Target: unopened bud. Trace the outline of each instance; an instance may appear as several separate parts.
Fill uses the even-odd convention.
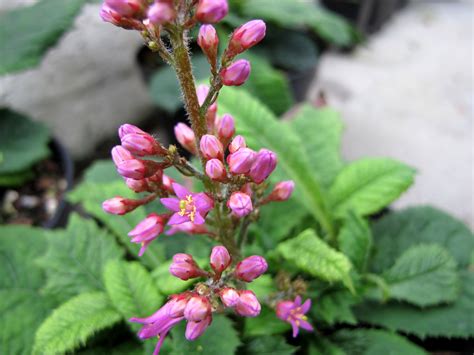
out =
[[[218,136],[221,141],[225,146],[230,140],[235,132],[235,122],[233,117],[229,114],[224,114],[220,119],[217,124],[217,130]]]
[[[197,43],[208,58],[212,66],[216,63],[219,39],[216,32],[215,28],[211,25],[202,25],[200,28],[197,40]]]
[[[261,275],[267,271],[268,265],[266,261],[263,257],[256,255],[246,258],[237,264],[235,272],[236,277],[241,280],[246,282],[250,282],[257,278]]]
[[[127,213],[132,211],[141,204],[136,201],[118,196],[107,200],[102,203],[102,207],[105,212],[112,214],[119,215],[123,215]]]
[[[139,134],[148,135],[148,133],[147,133],[136,126],[131,124],[124,124],[120,126],[118,130],[118,134],[120,139],[123,139],[124,136],[128,134]]]
[[[174,188],[173,190],[172,184],[176,181],[163,173],[162,180],[162,185],[165,190],[171,193],[174,193]]]
[[[146,179],[135,180],[135,179],[126,178],[126,180],[125,181],[127,186],[133,191],[137,193],[148,191],[150,188],[148,184]]]
[[[230,255],[227,249],[223,246],[217,246],[212,249],[212,251],[210,257],[210,264],[212,268],[216,273],[221,274],[230,264],[232,260]]]
[[[234,153],[241,148],[246,148],[246,142],[243,136],[239,135],[237,135],[231,142],[229,145],[229,151],[230,153]]]
[[[222,160],[224,153],[222,143],[215,136],[208,134],[202,136],[200,143],[200,149],[203,155],[207,159],[212,159],[214,158]]]
[[[146,0],[104,0],[104,4],[119,14],[123,16],[130,17],[136,17],[138,18],[142,16],[148,5]]]
[[[237,291],[233,288],[231,288],[227,287],[227,288],[222,289],[219,294],[221,300],[224,305],[231,308],[236,306],[239,300],[239,295]]]
[[[132,30],[140,30],[144,27],[141,21],[132,17],[124,16],[117,12],[104,3],[101,7],[99,14],[103,21],[108,22],[114,25],[125,29]]]
[[[205,170],[208,177],[215,181],[222,181],[226,180],[227,176],[227,174],[224,166],[222,162],[218,159],[210,159],[206,164]]]
[[[189,293],[183,293],[173,297],[170,302],[168,309],[168,316],[172,318],[182,317],[184,314],[184,310],[190,297]]]
[[[215,101],[214,103],[210,105],[206,113],[206,121],[207,127],[209,132],[213,132],[215,124],[217,111],[217,104]],[[196,91],[198,99],[199,104],[201,107],[204,103],[206,99],[210,89],[208,85],[204,84],[202,84],[197,87]]]
[[[240,192],[233,192],[226,205],[232,210],[232,212],[234,215],[240,218],[245,216],[252,212],[253,208],[251,198],[250,196],[244,193]]]
[[[153,175],[161,168],[160,164],[153,161],[135,159],[131,159],[120,162],[117,166],[118,173],[124,177],[139,180]]]
[[[256,296],[252,291],[248,290],[243,290],[239,292],[239,300],[235,308],[236,313],[242,316],[249,317],[255,317],[259,315],[261,310],[261,306]]]
[[[230,172],[234,174],[245,174],[249,172],[251,168],[256,156],[256,152],[248,148],[241,148],[229,155],[228,154],[227,161],[229,168]]]
[[[186,327],[185,336],[187,340],[192,341],[200,337],[211,323],[212,321],[212,316],[210,313],[206,318],[198,322],[190,321],[188,321]]]
[[[227,67],[222,69],[220,73],[220,76],[223,84],[227,86],[239,86],[245,83],[248,78],[250,74],[251,69],[250,62],[244,59],[239,59]]]
[[[211,305],[207,297],[202,296],[198,295],[193,295],[188,301],[184,310],[184,314],[185,318],[189,321],[199,322],[207,317],[211,314]]]
[[[121,146],[116,146],[111,150],[112,159],[114,162],[116,166],[122,162],[126,160],[130,160],[135,158],[134,157],[128,150]]]
[[[266,199],[268,201],[284,201],[288,200],[291,196],[295,186],[294,182],[291,180],[287,181],[283,181],[276,184],[274,188],[270,194]]]
[[[261,20],[252,20],[242,25],[236,29],[233,33],[229,42],[228,48],[226,54],[227,58],[232,58],[237,55],[259,43],[265,36],[266,31],[266,27],[265,23]]]
[[[162,0],[160,1],[155,1],[150,7],[147,13],[148,18],[151,23],[155,25],[162,25],[170,22],[174,20],[176,16],[176,12],[172,1]]]
[[[163,232],[165,222],[163,218],[159,215],[155,213],[151,213],[143,220],[133,229],[127,234],[132,237],[131,242],[136,243],[142,244],[142,248],[140,249],[139,256],[142,256],[146,249],[149,244],[153,240],[160,234]]]
[[[227,0],[199,0],[196,12],[196,17],[200,22],[205,23],[216,23],[223,19],[227,15],[228,11],[228,5]]]
[[[138,156],[142,156],[151,155],[157,154],[162,155],[167,152],[162,148],[160,146],[151,135],[147,134],[125,134],[121,140],[122,146],[132,153]]]
[[[185,281],[189,279],[204,276],[205,272],[199,268],[191,255],[182,253],[174,255],[172,264],[170,266],[169,270],[172,275]]]
[[[277,157],[275,153],[269,150],[265,149],[261,149],[256,156],[253,164],[250,170],[249,174],[255,183],[259,184],[263,182],[274,170],[276,166],[277,162]]]
[[[181,145],[187,150],[193,154],[197,154],[196,149],[195,135],[193,131],[190,127],[183,123],[179,123],[175,126],[174,131],[176,138]]]

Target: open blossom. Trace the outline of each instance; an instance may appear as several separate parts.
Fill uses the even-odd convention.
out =
[[[276,309],[276,313],[278,317],[284,321],[290,323],[293,329],[293,337],[297,337],[300,328],[310,331],[314,331],[312,325],[307,321],[307,317],[305,315],[309,310],[311,306],[311,299],[306,300],[302,305],[301,303],[302,301],[300,296],[297,296],[294,301],[287,300],[278,302]]]
[[[177,183],[173,183],[172,185],[177,198],[161,198],[160,200],[163,205],[171,211],[175,212],[171,217],[168,222],[169,225],[181,224],[187,222],[191,222],[195,224],[205,224],[205,217],[210,210],[214,207],[214,202],[206,193],[192,193],[183,186]]]
[[[151,213],[133,229],[127,234],[132,237],[131,242],[141,244],[141,248],[138,255],[142,256],[151,242],[159,236],[163,231],[165,222],[164,218],[159,215],[155,213]]]

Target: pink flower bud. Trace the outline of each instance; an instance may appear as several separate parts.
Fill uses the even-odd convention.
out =
[[[198,267],[198,266],[191,255],[182,253],[174,255],[172,264],[170,266],[169,270],[172,275],[185,281],[189,279],[204,276],[206,273]]]
[[[116,166],[120,163],[126,160],[130,160],[135,158],[134,157],[128,150],[121,146],[116,146],[111,150],[112,159],[114,162]]]
[[[200,143],[200,149],[203,155],[207,159],[214,159],[212,158],[223,159],[224,152],[222,144],[215,136],[208,134],[202,136]]]
[[[239,292],[239,300],[235,308],[236,313],[242,316],[249,317],[255,317],[259,315],[261,310],[261,306],[256,296],[252,291],[248,290],[243,290]]]
[[[123,147],[132,153],[138,156],[143,156],[156,154],[163,153],[163,149],[159,146],[153,137],[148,134],[127,134],[122,137],[121,142]]]
[[[199,322],[203,320],[211,314],[211,304],[207,298],[196,294],[189,299],[184,310],[184,317],[189,321]]]
[[[130,134],[139,134],[148,135],[148,133],[147,133],[136,126],[129,124],[124,124],[119,127],[118,132],[119,138],[122,139],[125,135]]]
[[[230,265],[232,260],[230,255],[227,249],[223,246],[215,246],[212,250],[210,257],[210,264],[212,268],[216,273],[221,274]]]
[[[212,321],[212,315],[210,315],[206,317],[206,318],[199,322],[189,321],[188,322],[186,326],[185,336],[187,340],[192,341],[200,337],[211,323]]]
[[[265,23],[261,20],[252,20],[242,25],[235,30],[232,35],[229,43],[226,55],[228,58],[232,58],[237,55],[259,43],[265,36],[266,31],[266,27]]]
[[[230,172],[234,174],[245,174],[249,172],[251,168],[256,156],[256,152],[248,148],[241,148],[229,155],[228,154],[227,161],[229,168]]]
[[[179,143],[187,150],[193,154],[196,154],[196,148],[195,135],[193,131],[190,127],[183,123],[179,123],[175,126],[174,131],[175,135]]]
[[[215,29],[212,25],[202,25],[200,28],[197,40],[197,42],[200,47],[212,63],[214,64],[217,57],[217,53],[219,40],[217,33]]]
[[[255,183],[259,184],[263,182],[274,170],[276,166],[277,162],[277,157],[275,153],[269,150],[265,149],[261,149],[256,156],[255,160],[250,170],[249,174]]]
[[[147,13],[148,18],[151,23],[155,25],[162,25],[170,22],[174,20],[176,16],[176,12],[173,5],[173,1],[166,1],[162,0],[160,1],[155,1],[150,7]]]
[[[117,165],[117,169],[118,173],[124,177],[139,180],[154,175],[161,166],[157,163],[153,161],[142,160],[136,159],[126,160],[121,162]]]
[[[232,210],[232,212],[234,215],[240,218],[245,216],[249,214],[253,209],[252,202],[250,196],[244,193],[240,192],[233,192],[226,205]]]
[[[214,103],[210,105],[207,111],[206,116],[206,122],[208,129],[209,132],[213,132],[214,130],[215,123],[217,111],[217,104],[215,101]],[[198,99],[199,105],[201,106],[203,105],[208,94],[210,89],[208,85],[202,84],[197,87],[196,91]]]
[[[227,0],[199,0],[196,12],[196,17],[200,22],[205,23],[216,23],[223,19],[227,15],[228,11],[228,5]]]
[[[104,0],[104,4],[119,14],[123,16],[130,17],[140,17],[144,12],[147,6],[147,0]]]
[[[244,59],[239,59],[227,67],[221,70],[220,74],[221,78],[223,84],[227,86],[239,86],[245,83],[248,78],[250,74],[251,69],[250,62]]]
[[[136,201],[118,196],[107,200],[103,202],[102,207],[105,212],[112,214],[119,215],[123,215],[133,210],[141,204]]]
[[[162,185],[165,190],[171,193],[174,193],[174,190],[172,184],[176,181],[163,173],[162,180]]]
[[[225,144],[229,142],[230,138],[231,139],[235,132],[235,122],[233,117],[229,114],[224,114],[220,119],[218,122],[217,127],[217,131],[219,139]]]
[[[227,287],[227,288],[222,289],[219,294],[222,302],[226,307],[231,307],[229,308],[235,307],[238,303],[239,299],[239,295],[237,291],[233,288],[231,288]]]
[[[227,176],[227,174],[225,168],[223,164],[220,160],[216,159],[210,159],[206,164],[205,170],[208,177],[215,181],[222,181],[226,180]]]
[[[246,142],[243,136],[239,135],[237,135],[232,141],[229,146],[229,149],[230,153],[234,153],[241,148],[246,148]]]
[[[190,297],[189,293],[184,293],[173,297],[170,301],[169,303],[168,312],[168,316],[172,318],[183,317],[184,315],[184,310]]]
[[[130,17],[124,16],[122,15],[105,4],[102,4],[100,11],[100,16],[103,21],[111,23],[116,26],[121,27],[125,29],[130,29],[141,30],[143,27],[142,23],[140,20]]]
[[[148,184],[146,179],[137,180],[128,178],[127,177],[125,181],[127,186],[133,191],[137,193],[142,192],[149,191],[150,188]]]
[[[237,264],[235,272],[236,277],[241,280],[246,282],[250,282],[257,278],[261,275],[267,270],[268,266],[267,262],[264,258],[260,256],[255,255],[246,258]]]
[[[156,237],[163,232],[165,222],[162,217],[155,213],[151,213],[143,220],[133,229],[127,234],[132,237],[131,242],[136,243],[141,243],[142,246],[140,250],[138,255],[142,256],[148,246]]]
[[[270,194],[266,199],[268,201],[284,201],[288,200],[291,196],[295,186],[294,182],[291,180],[287,181],[283,181],[276,184],[274,188]]]

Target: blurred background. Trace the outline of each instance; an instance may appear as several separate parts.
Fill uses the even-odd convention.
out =
[[[231,29],[249,18],[264,18],[269,25],[267,39],[251,53],[253,69],[251,80],[245,86],[277,114],[289,116],[295,105],[307,99],[316,106],[328,104],[341,112],[345,125],[342,145],[344,157],[349,160],[366,156],[389,156],[405,162],[418,170],[416,184],[395,204],[395,208],[417,204],[430,204],[447,210],[473,227],[473,2],[468,0],[435,1],[377,0],[272,1],[268,0],[246,1],[231,1],[232,12],[218,29],[222,33],[230,33]],[[117,143],[116,128],[127,121],[155,132],[165,143],[172,139],[169,133],[176,122],[184,119],[174,74],[145,49],[138,33],[120,29],[102,21],[99,16],[100,3],[84,0],[0,0],[0,163],[1,222],[51,226],[59,222],[58,207],[63,208],[62,195],[95,159],[108,158],[110,148]],[[205,59],[196,50],[193,59],[197,78],[203,80],[207,74]]]

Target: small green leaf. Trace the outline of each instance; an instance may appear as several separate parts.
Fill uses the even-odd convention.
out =
[[[334,213],[341,217],[350,209],[361,215],[369,215],[378,211],[389,204],[401,195],[413,183],[415,171],[411,168],[401,163],[391,159],[381,158],[369,158],[356,161],[346,166],[339,174],[330,189],[330,196],[332,203]]]
[[[148,316],[155,312],[164,300],[164,297],[159,294],[157,289],[151,276],[145,268],[137,262],[127,262],[119,260],[112,260],[106,266],[104,270],[103,277],[106,290],[108,295],[116,309],[127,319],[134,317],[143,317]]]
[[[338,242],[340,251],[347,255],[355,267],[360,272],[365,272],[368,264],[372,243],[372,235],[367,222],[362,218],[350,210],[343,221],[343,225],[338,235]]]
[[[245,353],[249,355],[290,355],[295,353],[298,348],[287,343],[286,342],[284,337],[280,336],[263,336],[251,340],[246,344],[245,349]]]
[[[95,292],[93,293],[83,293],[71,299],[53,311],[53,312],[40,326],[36,334],[34,346],[34,353],[39,354],[62,354],[73,350],[84,344],[88,338],[97,332],[113,325],[121,320],[121,315],[114,309],[105,293],[101,292]]]
[[[121,258],[123,253],[112,236],[105,229],[100,229],[94,221],[82,218],[73,213],[69,218],[69,222],[66,230],[49,233],[48,238],[48,252],[38,260],[39,265],[44,269],[48,277],[48,281],[43,291],[51,295],[60,296],[62,300],[86,291],[104,290],[102,279],[102,271],[108,261]]]
[[[403,300],[422,307],[430,306],[445,302],[452,302],[457,298],[460,288],[458,275],[456,269],[456,263],[453,258],[445,249],[438,245],[434,244],[430,245],[420,245],[412,247],[406,251],[399,257],[395,263],[385,274],[385,278],[389,285],[391,297],[399,300]]]
[[[302,270],[314,276],[330,282],[337,281],[342,281],[348,288],[352,288],[351,280],[349,274],[352,265],[345,255],[332,248],[318,237],[313,230],[308,229],[300,234],[296,237],[279,244],[277,248],[284,258],[292,262]]]
[[[189,341],[184,338],[185,330],[185,322],[182,322],[171,331],[172,337],[173,348],[172,355],[196,355],[200,354],[213,355],[234,355],[236,348],[241,344],[237,333],[233,327],[232,322],[227,318],[221,315],[217,315],[213,317],[213,321],[204,334],[194,341]]]
[[[284,333],[288,331],[291,327],[289,323],[283,321],[277,317],[274,309],[271,309],[263,305],[260,315],[258,317],[250,318],[245,318],[245,322],[244,331],[245,336],[254,336],[271,335]]]
[[[379,355],[381,354],[394,355],[404,354],[409,355],[421,355],[426,354],[424,350],[409,341],[405,338],[397,334],[381,330],[369,329],[357,329],[353,330],[341,330],[337,332],[332,336],[332,340],[349,354],[354,355]]]
[[[26,7],[22,7],[10,11],[6,11],[0,14],[0,59],[0,75],[29,68],[38,65],[46,51],[57,42],[60,37],[72,24],[74,19],[85,0],[41,0],[34,5]]]
[[[378,220],[373,226],[374,244],[374,253],[372,258],[371,267],[376,273],[380,273],[388,269],[403,252],[412,246],[424,243],[430,244],[436,243],[446,248],[455,259],[460,268],[464,268],[469,265],[471,253],[474,252],[474,235],[465,224],[443,212],[431,207],[425,206],[421,207],[408,208],[404,210],[391,213]]]
[[[267,296],[271,293],[276,291],[275,283],[271,275],[263,275],[253,281],[248,285],[248,289],[252,290],[256,295],[258,298],[262,298]]]

